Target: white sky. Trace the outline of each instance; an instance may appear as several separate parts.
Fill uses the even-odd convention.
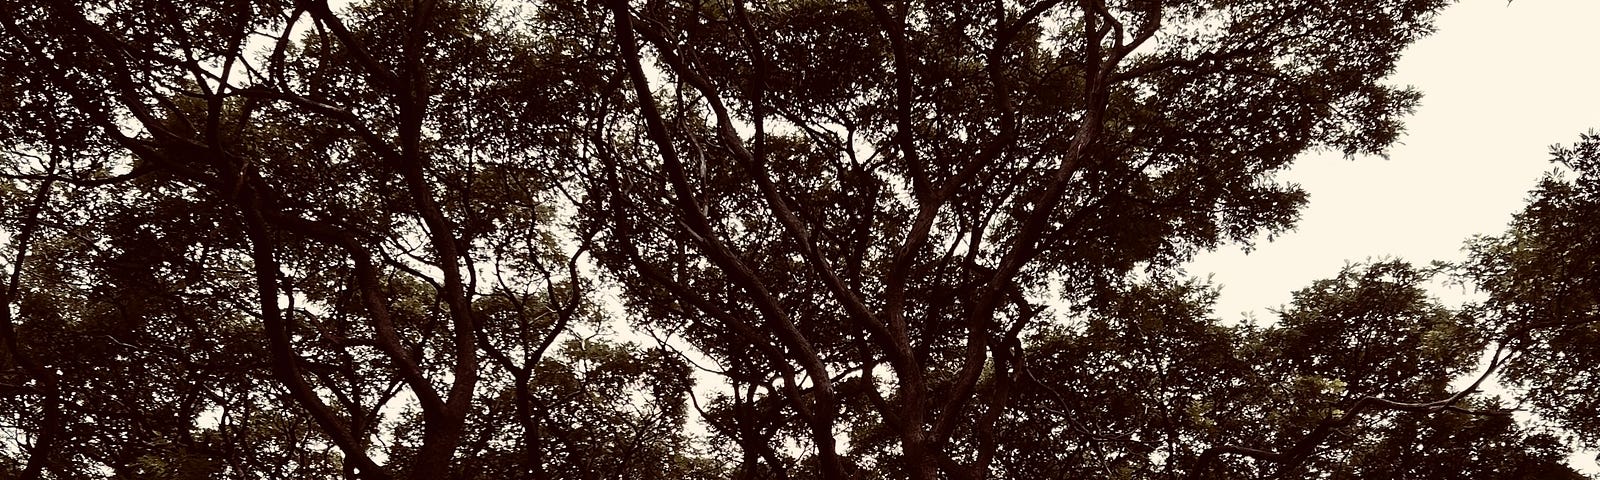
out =
[[[1391,83],[1414,86],[1425,95],[1419,108],[1406,122],[1408,132],[1390,152],[1390,159],[1362,158],[1350,161],[1337,154],[1304,156],[1282,179],[1302,184],[1312,197],[1297,228],[1247,254],[1235,246],[1202,256],[1188,266],[1191,274],[1204,277],[1209,272],[1223,288],[1216,312],[1225,320],[1238,320],[1244,311],[1270,321],[1268,309],[1288,303],[1291,291],[1335,274],[1345,262],[1389,256],[1424,264],[1432,260],[1460,260],[1464,241],[1474,234],[1500,234],[1544,171],[1550,170],[1548,148],[1553,144],[1572,144],[1581,132],[1600,128],[1600,64],[1595,61],[1600,43],[1600,2],[1589,0],[1468,0],[1447,9],[1437,23],[1438,31],[1407,50]]]

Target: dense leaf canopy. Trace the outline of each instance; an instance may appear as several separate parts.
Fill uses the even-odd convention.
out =
[[[1217,289],[1181,269],[1194,253],[1291,229],[1306,193],[1274,177],[1308,149],[1376,156],[1396,140],[1419,93],[1385,83],[1401,50],[1427,32],[1446,0],[783,1],[249,0],[8,0],[0,6],[0,445],[0,478],[114,479],[885,478],[1584,478],[1565,464],[1572,447],[1600,447],[1599,288],[1600,136],[1554,152],[1559,164],[1504,235],[1473,239],[1468,262],[1421,267],[1393,258],[1351,264],[1304,288],[1264,323],[1225,321],[1211,312]],[[1482,302],[1449,306],[1428,292],[1447,279],[1477,286]],[[1507,386],[1501,397],[1483,391],[1492,378]]]

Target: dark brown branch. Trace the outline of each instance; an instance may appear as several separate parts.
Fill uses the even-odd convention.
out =
[[[296,9],[308,11],[316,21],[330,30],[343,46],[351,51],[356,58],[359,64],[383,86],[395,92],[400,86],[399,76],[382,65],[374,58],[361,40],[333,13],[327,0],[300,0],[296,5]]]
[[[265,322],[272,353],[271,358],[273,371],[299,405],[307,409],[313,419],[329,437],[359,468],[363,479],[386,480],[392,477],[366,454],[362,443],[348,425],[324,403],[312,386],[307,383],[301,370],[299,355],[293,349],[287,320],[278,308],[278,266],[274,253],[274,243],[268,232],[265,221],[258,211],[244,206],[247,236],[251,242],[259,302]]]
[[[39,220],[50,198],[54,182],[46,179],[35,189],[33,201],[27,205],[17,236],[12,239],[14,254],[7,280],[0,290],[0,334],[10,355],[38,385],[36,391],[41,397],[41,413],[35,439],[26,449],[28,456],[22,474],[22,478],[42,478],[43,469],[50,464],[49,457],[63,431],[61,412],[61,399],[56,372],[35,359],[28,346],[16,331],[11,304],[18,300],[21,290],[21,277],[28,259],[28,254],[40,226]],[[47,176],[53,176],[56,162],[52,154]]]

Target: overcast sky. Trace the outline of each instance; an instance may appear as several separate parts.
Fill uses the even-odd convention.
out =
[[[1543,173],[1551,169],[1548,151],[1552,144],[1572,144],[1580,133],[1600,128],[1600,64],[1595,63],[1600,45],[1600,0],[1468,0],[1447,9],[1437,23],[1438,31],[1408,49],[1391,83],[1413,86],[1424,94],[1420,108],[1406,121],[1407,133],[1386,159],[1378,158],[1347,160],[1337,154],[1304,156],[1283,179],[1302,184],[1312,196],[1297,229],[1246,254],[1236,247],[1201,256],[1188,267],[1192,275],[1216,274],[1213,279],[1223,287],[1216,314],[1233,321],[1247,311],[1264,321],[1272,318],[1267,309],[1287,303],[1291,291],[1332,275],[1346,262],[1389,256],[1420,263],[1461,258],[1463,242],[1472,235],[1500,233]]]

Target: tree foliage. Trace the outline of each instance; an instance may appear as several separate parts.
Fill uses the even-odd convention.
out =
[[[1593,228],[1600,208],[1600,137],[1593,132],[1583,135],[1575,146],[1552,148],[1552,159],[1558,166],[1531,192],[1527,207],[1516,215],[1504,235],[1478,237],[1468,244],[1471,258],[1464,267],[1464,276],[1478,285],[1489,297],[1474,308],[1485,325],[1518,344],[1519,357],[1506,365],[1505,378],[1513,385],[1526,390],[1525,401],[1534,406],[1535,411],[1571,430],[1591,449],[1600,444],[1600,424],[1590,413],[1600,406],[1600,396],[1587,387],[1600,380],[1594,367],[1597,358],[1590,343],[1600,338],[1600,272],[1600,241]]]
[[[1579,180],[1551,176],[1507,236],[1479,238],[1463,271],[1489,294],[1482,304],[1452,309],[1425,290],[1440,272],[1392,259],[1353,265],[1298,292],[1269,325],[1227,322],[1210,312],[1216,288],[1181,271],[1193,253],[1291,229],[1306,193],[1274,177],[1307,149],[1381,155],[1419,94],[1384,82],[1403,47],[1428,32],[1444,0],[1244,1],[834,2],[375,0],[334,6],[325,1],[15,0],[0,6],[0,236],[6,276],[0,291],[0,477],[47,478],[1266,478],[1580,477],[1564,464],[1569,434],[1594,444],[1593,395],[1572,393],[1592,376],[1593,265],[1587,219],[1594,196],[1594,138],[1557,154]],[[1477,391],[1500,371],[1555,427],[1516,421],[1505,402]]]

